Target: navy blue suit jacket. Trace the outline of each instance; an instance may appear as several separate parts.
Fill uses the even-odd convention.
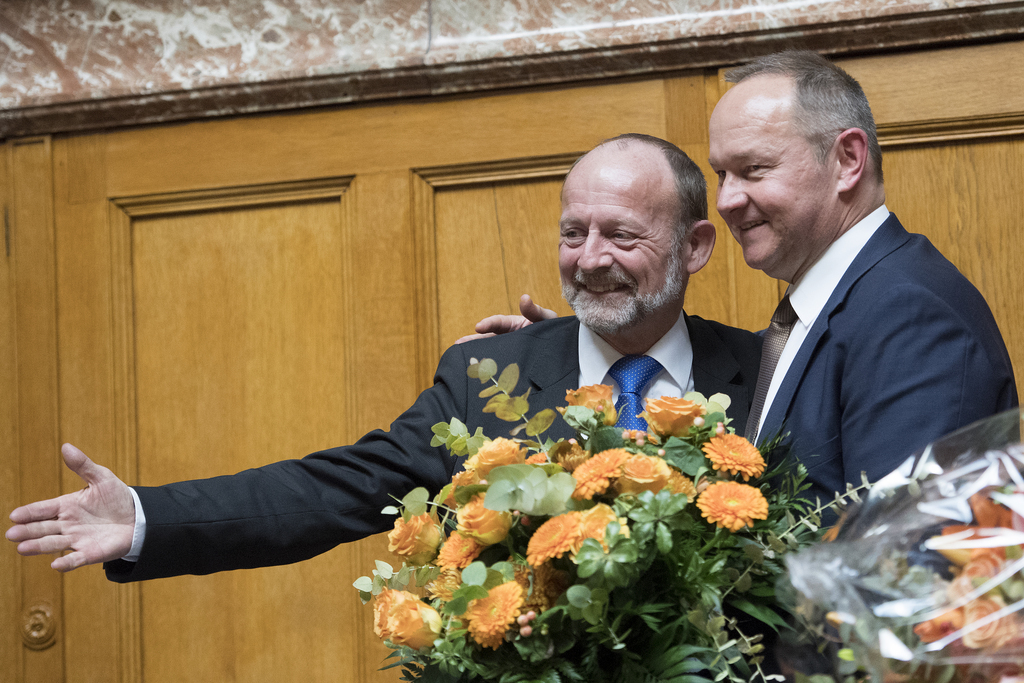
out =
[[[414,405],[393,422],[389,431],[375,430],[354,444],[315,453],[300,460],[285,461],[223,477],[136,488],[147,518],[146,538],[138,563],[115,561],[104,564],[109,579],[121,582],[289,563],[306,559],[346,542],[391,529],[394,520],[380,511],[419,485],[435,493],[448,483],[463,461],[450,456],[444,447],[430,447],[431,426],[458,416],[473,432],[479,425],[490,438],[507,435],[512,425],[482,411],[486,400],[478,397],[482,385],[465,374],[471,358],[493,358],[501,369],[513,362],[520,366],[520,380],[516,395],[530,388],[531,413],[565,404],[566,391],[578,384],[578,321],[572,317],[538,323],[516,333],[453,346],[443,354],[432,387],[421,393]],[[755,334],[693,317],[686,318],[694,354],[693,368],[695,389],[706,395],[722,392],[732,397],[729,413],[739,434],[744,429],[760,362],[760,340]],[[558,420],[545,436],[569,438],[573,433],[563,421]]]
[[[976,420],[1017,405],[1018,398],[1009,357],[992,314],[980,293],[924,236],[908,233],[891,214],[854,260],[813,325],[787,373],[763,423],[760,438],[789,431],[792,454],[807,466],[813,487],[809,496],[829,500],[848,483],[859,483],[862,470],[872,482],[887,474],[906,458],[940,436]]]

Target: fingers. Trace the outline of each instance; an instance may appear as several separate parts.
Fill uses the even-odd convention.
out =
[[[492,333],[486,333],[484,334],[474,334],[463,336],[456,340],[455,344],[460,344],[469,341],[491,337],[496,335]]]
[[[61,523],[55,520],[47,520],[49,521],[35,522],[17,525],[7,530],[4,537],[13,542],[22,542],[31,541],[49,536],[61,535],[62,531]]]
[[[71,548],[72,543],[70,537],[59,535],[48,535],[46,536],[33,538],[19,543],[17,547],[17,552],[24,556],[29,556],[60,553]]]
[[[520,300],[520,310],[523,316],[530,322],[536,322],[557,317],[557,312],[540,306],[532,301],[531,295],[523,294]]]
[[[67,466],[88,484],[96,484],[105,478],[110,475],[110,471],[106,468],[96,464],[81,451],[70,443],[65,443],[61,449],[64,460]]]
[[[16,524],[22,525],[40,521],[54,519],[58,514],[60,507],[59,499],[49,499],[28,504],[15,509],[10,513],[10,519]],[[8,535],[16,527],[8,531]]]

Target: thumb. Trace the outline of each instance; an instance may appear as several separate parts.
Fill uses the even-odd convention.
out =
[[[69,443],[65,443],[61,449],[66,466],[87,483],[91,485],[99,483],[107,469],[95,463],[82,451]]]

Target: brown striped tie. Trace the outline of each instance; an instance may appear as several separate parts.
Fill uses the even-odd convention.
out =
[[[761,362],[753,402],[746,426],[745,435],[753,444],[758,432],[758,425],[774,372],[781,354],[797,316],[787,294],[780,302],[773,315],[769,326],[764,336]]]

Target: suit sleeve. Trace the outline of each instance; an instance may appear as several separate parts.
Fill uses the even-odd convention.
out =
[[[390,529],[394,518],[380,514],[382,509],[419,485],[435,493],[448,483],[459,462],[442,447],[430,448],[431,425],[457,417],[465,420],[467,396],[466,362],[460,347],[454,347],[444,354],[431,387],[420,395],[414,405],[391,424],[390,430],[370,432],[353,445],[318,452],[298,460],[283,461],[233,475],[136,489],[147,518],[146,538],[137,563],[117,561],[104,564],[108,579],[120,582],[292,563],[326,552],[337,545]]]
[[[834,329],[835,337],[846,341],[835,346],[832,362],[843,368],[838,385],[841,407],[841,446],[845,481],[859,484],[861,470],[873,482],[891,471],[903,460],[937,438],[974,421],[1018,405],[1011,364],[991,315],[977,315],[954,308],[946,299],[915,283],[903,283],[874,291],[874,306],[857,317],[843,317],[842,328]]]

